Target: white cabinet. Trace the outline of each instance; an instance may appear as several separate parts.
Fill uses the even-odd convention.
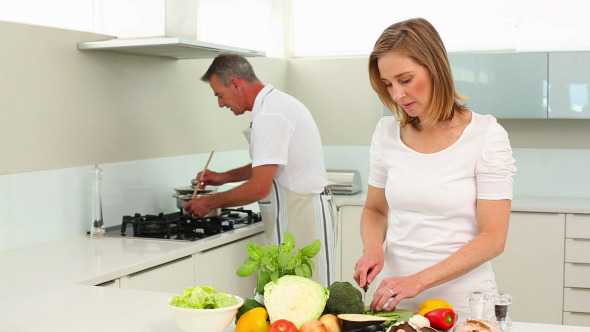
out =
[[[250,298],[254,297],[254,290],[256,286],[256,273],[248,277],[238,277],[235,273],[248,257],[246,249],[247,243],[254,242],[260,245],[264,245],[264,233],[260,233],[252,236],[195,254],[195,264],[194,269],[196,284],[202,286],[210,286],[221,292],[237,295],[244,298]]]
[[[549,112],[549,118],[590,118],[590,52],[557,52],[553,53],[549,53],[549,70],[548,74],[549,100],[548,108]]]
[[[120,288],[136,289],[163,292],[167,292],[181,294],[186,287],[191,287],[195,286],[194,266],[194,259],[192,255],[175,260],[126,276],[120,278]]]
[[[462,54],[449,54],[449,59],[456,88],[459,93],[469,98],[466,102],[467,106],[476,113],[491,114],[498,118],[530,118],[547,119],[547,53],[540,52],[538,53],[484,53]]]
[[[566,214],[566,221],[565,259],[564,290],[564,307],[563,320],[564,324],[575,325],[590,326],[590,215],[574,214]]]
[[[341,205],[338,214],[339,230],[339,242],[338,246],[341,248],[340,261],[340,269],[337,265],[337,273],[340,272],[340,280],[349,282],[360,290],[356,282],[353,278],[356,263],[362,255],[363,249],[363,245],[360,232],[360,223],[363,205]],[[377,284],[372,284],[366,294],[366,304],[370,303],[378,286]]]
[[[513,321],[555,324],[562,324],[564,254],[565,214],[544,213],[512,212],[511,216],[508,236],[504,252],[492,261],[497,283],[500,291],[510,294],[515,300],[508,310]]]

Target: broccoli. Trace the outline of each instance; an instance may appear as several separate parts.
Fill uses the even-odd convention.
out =
[[[343,314],[365,314],[365,307],[360,290],[356,288],[349,282],[334,282],[328,287],[329,293],[329,297],[324,308],[323,314],[332,314],[336,315]]]

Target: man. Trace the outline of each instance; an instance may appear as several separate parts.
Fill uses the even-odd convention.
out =
[[[325,188],[328,183],[323,157],[323,151],[319,131],[308,109],[295,98],[268,85],[262,84],[256,76],[250,63],[242,56],[230,54],[218,55],[200,80],[210,83],[220,107],[228,107],[236,116],[252,111],[250,147],[251,164],[235,169],[219,173],[207,170],[204,174],[198,173],[197,178],[202,180],[202,187],[209,185],[216,186],[231,182],[247,181],[234,189],[190,201],[184,208],[189,214],[205,216],[211,209],[245,205],[258,200],[267,240],[277,245],[284,242],[283,235],[286,230],[295,236],[297,248],[301,248],[320,238],[322,247],[314,259],[313,279],[328,287],[334,280],[336,225],[333,216],[333,202]]]

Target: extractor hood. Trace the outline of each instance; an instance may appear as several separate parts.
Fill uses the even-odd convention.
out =
[[[101,51],[130,54],[163,57],[177,59],[190,59],[213,58],[220,53],[237,53],[246,56],[266,56],[265,52],[202,42],[194,39],[182,37],[151,37],[134,39],[124,38],[115,38],[103,41],[85,42],[78,44],[78,49],[86,51]]]
[[[78,44],[78,49],[85,51],[101,51],[178,59],[191,59],[212,58],[221,53],[237,53],[246,56],[266,56],[265,52],[209,43],[197,40],[198,0],[165,0],[165,10],[160,18],[164,23],[164,32],[158,32],[159,36],[134,38],[114,38],[102,41],[83,42]],[[135,15],[141,15],[142,8],[137,7]]]

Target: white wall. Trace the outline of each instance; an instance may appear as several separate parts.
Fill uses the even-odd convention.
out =
[[[213,150],[223,151],[247,148],[241,130],[249,125],[249,116],[236,118],[228,109],[219,109],[212,91],[200,78],[212,60],[174,60],[162,58],[78,51],[76,46],[79,42],[108,39],[104,36],[81,32],[4,22],[0,22],[0,38],[3,44],[0,50],[0,141],[0,174],[5,174],[72,167],[97,163],[107,163],[200,153]],[[252,57],[252,62],[260,79],[282,90],[285,86],[287,60]]]
[[[210,87],[199,80],[211,60],[172,60],[138,56],[77,51],[77,42],[103,39],[107,37],[87,33],[0,22],[0,37],[4,43],[0,50],[0,220],[0,252],[87,231],[90,218],[90,167],[97,162],[104,169],[103,200],[105,225],[118,224],[124,214],[158,212],[175,208],[173,187],[186,185],[206,161],[211,150],[217,151],[210,168],[222,170],[248,163],[247,144],[241,131],[249,125],[249,116],[236,117],[227,109],[219,109]],[[261,80],[296,96],[308,106],[317,122],[325,145],[327,168],[359,169],[365,184],[368,174],[368,147],[375,125],[384,110],[369,85],[365,58],[276,59],[270,58],[250,58]],[[568,194],[567,185],[579,186],[572,193],[588,197],[590,184],[575,178],[588,179],[590,138],[590,120],[557,120],[535,121],[502,121],[508,129],[514,148],[526,149],[517,163],[523,173],[517,175],[516,191],[527,195],[526,181],[540,184],[531,191],[551,190],[557,180],[567,184],[559,188],[559,194]],[[562,171],[572,173],[565,176],[554,176]]]

